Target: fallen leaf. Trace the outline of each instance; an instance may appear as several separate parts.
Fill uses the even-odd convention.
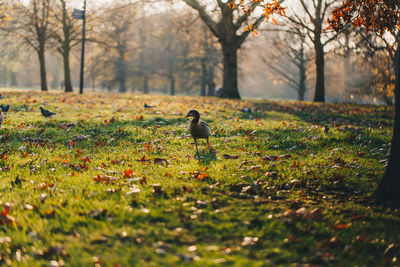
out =
[[[346,229],[350,227],[351,225],[351,223],[347,223],[349,224],[337,224],[333,227],[336,229]]]
[[[168,165],[168,161],[166,159],[160,158],[155,158],[154,160],[154,164],[158,164],[166,166]]]
[[[237,159],[240,157],[238,155],[234,155],[224,154],[221,156],[225,159]]]

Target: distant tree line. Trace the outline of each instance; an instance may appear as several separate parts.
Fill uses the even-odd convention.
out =
[[[363,98],[391,105],[394,101],[394,72],[386,42],[390,41],[358,29],[350,28],[339,33],[328,29],[328,18],[338,3],[332,0],[300,0],[295,7],[288,2],[285,9],[277,9],[281,1],[248,1],[244,8],[240,8],[241,1],[172,0],[158,1],[142,0],[130,1],[98,2],[88,0],[87,29],[86,85],[96,89],[121,92],[134,91],[145,93],[158,92],[169,94],[187,94],[216,95],[215,88],[220,87],[219,96],[238,99],[247,88],[239,88],[239,80],[243,63],[241,50],[246,43],[246,53],[257,52],[264,65],[263,71],[279,84],[294,91],[300,100],[325,101],[327,92],[341,100],[350,101]],[[65,92],[72,92],[78,67],[82,20],[73,19],[72,13],[74,8],[80,8],[79,1],[69,0],[12,0],[0,6],[1,43],[0,54],[3,63],[0,67],[0,84],[17,85],[18,81],[17,69],[24,65],[23,55],[35,55],[39,73],[41,90],[46,91],[51,87],[62,87]],[[257,34],[265,37],[265,50],[252,45]],[[343,88],[339,95],[331,92],[327,80]],[[341,74],[333,75],[332,71]],[[264,5],[271,2],[271,6]]]
[[[192,12],[187,9],[181,10],[169,9],[162,14],[148,12],[152,9],[148,1],[117,1],[110,3],[96,3],[88,10],[86,43],[88,43],[86,68],[87,85],[112,91],[115,87],[119,92],[138,91],[149,94],[153,89],[171,94],[201,92],[201,95],[214,95],[219,76],[221,60],[218,43]],[[71,72],[71,63],[77,56],[77,46],[81,41],[81,21],[73,18],[73,9],[77,7],[76,1],[64,0],[41,0],[23,1],[15,0],[7,3],[9,18],[1,23],[3,40],[12,43],[18,55],[22,50],[35,52],[39,67],[41,91],[48,91],[48,73],[46,60],[50,57],[54,60],[54,55],[58,54],[63,66],[63,75],[61,79],[56,75],[51,75],[54,80],[61,84],[65,92],[73,92],[73,82]],[[9,57],[6,62],[16,61],[17,57]],[[0,52],[6,52],[3,47]]]

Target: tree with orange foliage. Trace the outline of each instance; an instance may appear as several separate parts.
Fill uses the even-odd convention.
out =
[[[392,142],[388,164],[383,178],[376,192],[376,196],[380,201],[393,203],[392,204],[400,207],[400,25],[400,0],[347,0],[342,5],[333,11],[332,17],[329,21],[332,28],[339,32],[342,28],[349,24],[355,27],[361,27],[368,31],[376,33],[381,36],[390,35],[393,41],[391,44],[387,43],[394,67],[395,71],[395,117]]]
[[[256,34],[258,28],[263,21],[272,19],[274,14],[284,15],[284,10],[279,4],[283,1],[273,0],[254,1],[236,0],[230,0],[226,1],[220,0],[215,0],[218,14],[214,14],[207,8],[210,4],[206,1],[198,0],[182,0],[189,6],[198,12],[199,16],[218,40],[221,44],[223,57],[223,76],[222,97],[240,99],[237,76],[238,68],[238,61],[237,54],[239,49],[247,38],[249,34]],[[258,13],[254,11],[258,8],[262,8],[263,12]]]

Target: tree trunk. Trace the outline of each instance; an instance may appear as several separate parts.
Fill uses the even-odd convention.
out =
[[[46,68],[45,61],[45,52],[44,47],[42,48],[40,48],[38,52],[39,61],[40,69],[41,90],[42,91],[48,91],[47,82]]]
[[[214,66],[212,65],[210,65],[208,69],[207,82],[207,89],[208,87],[207,95],[210,96],[215,96],[215,88],[216,86],[214,80],[215,75],[214,72]]]
[[[149,81],[148,76],[146,73],[145,76],[143,78],[143,93],[145,94],[149,94]]]
[[[235,45],[230,43],[222,43],[223,61],[223,85],[222,90],[221,97],[226,98],[239,99],[241,98],[238,89],[238,72],[237,53],[237,49]]]
[[[170,95],[173,95],[171,96],[175,95],[175,79],[174,75],[170,75]]]
[[[73,92],[73,89],[71,79],[70,67],[69,56],[69,48],[67,44],[64,48],[63,54],[64,66],[64,80],[65,92]]]
[[[201,63],[202,67],[201,85],[200,95],[202,96],[206,96],[206,88],[207,72],[207,68],[205,63],[204,60],[205,62],[204,58]]]
[[[314,98],[314,102],[325,102],[325,84],[324,69],[325,65],[324,58],[324,48],[321,42],[317,37],[315,42],[316,62],[316,73],[317,71],[315,94]]]
[[[395,117],[393,135],[391,148],[390,152],[389,161],[384,175],[382,179],[376,192],[376,196],[380,201],[385,202],[389,202],[395,206],[400,206],[400,50],[398,47],[395,57],[394,61],[396,81],[395,82]]]
[[[118,54],[119,52],[119,59],[117,63],[117,74],[116,80],[120,81],[119,82],[119,91],[120,93],[124,93],[127,91],[126,86],[126,70],[125,55],[125,51],[124,46],[121,46],[119,49]]]
[[[300,64],[300,76],[298,92],[298,100],[300,101],[304,101],[304,98],[306,90],[306,71],[305,62],[302,58],[302,60]]]
[[[96,75],[94,74],[92,74],[92,91],[95,92],[96,84]]]
[[[121,64],[119,67],[118,82],[119,80],[119,92],[121,93],[125,93],[127,91],[126,86],[126,70],[124,64]]]
[[[300,101],[304,101],[305,97],[306,88],[305,79],[305,75],[301,75],[300,84],[299,88],[298,89],[298,100]]]

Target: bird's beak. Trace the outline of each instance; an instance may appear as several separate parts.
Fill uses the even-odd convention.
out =
[[[190,117],[190,114],[188,114],[184,117],[186,118]]]

